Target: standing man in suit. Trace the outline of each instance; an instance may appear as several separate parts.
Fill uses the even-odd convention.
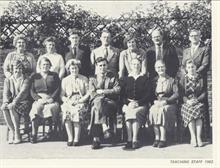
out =
[[[115,48],[110,45],[111,40],[111,36],[110,32],[106,29],[104,29],[101,34],[100,41],[101,39],[101,46],[95,49],[91,52],[90,60],[91,60],[92,67],[95,71],[95,65],[96,59],[100,57],[105,58],[107,59],[108,63],[108,71],[112,72],[115,76],[116,75],[118,74],[119,66],[119,50]],[[95,72],[96,74],[96,71]]]
[[[76,59],[80,60],[81,64],[81,68],[79,70],[79,74],[83,75],[88,77],[91,73],[90,62],[90,53],[89,49],[85,49],[81,47],[79,43],[80,41],[80,32],[76,30],[72,29],[69,33],[70,34],[69,38],[68,38],[71,43],[69,47],[69,51],[65,56],[65,62],[69,62],[67,61],[71,59]]]
[[[209,57],[208,50],[205,45],[200,42],[201,40],[201,34],[200,30],[192,29],[189,34],[189,38],[190,42],[191,42],[190,47],[186,48],[183,52],[182,67],[182,73],[185,74],[184,67],[186,63],[187,60],[189,59],[193,60],[196,66],[197,72],[198,74],[203,76],[204,80],[206,81],[207,74],[209,62]]]
[[[147,71],[149,72],[149,76],[150,78],[154,78],[157,74],[154,67],[156,61],[159,60],[163,60],[164,64],[165,62],[166,69],[166,73],[171,77],[175,78],[179,68],[179,61],[177,52],[175,47],[172,45],[164,41],[162,30],[156,29],[152,32],[152,39],[154,43],[154,46],[150,47],[147,51],[146,53],[147,59]]]

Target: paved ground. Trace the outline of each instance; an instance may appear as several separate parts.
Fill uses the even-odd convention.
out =
[[[79,147],[67,147],[66,142],[62,141],[42,142],[35,144],[30,144],[29,142],[25,142],[17,145],[11,144],[12,145],[7,144],[6,139],[6,127],[1,125],[0,128],[0,159],[39,159],[43,158],[46,159],[53,159],[57,158],[61,159],[79,159],[77,158],[83,159],[87,158],[98,159],[103,158],[107,159],[111,158],[112,159],[123,158],[158,159],[158,158],[163,159],[174,159],[183,158],[181,159],[188,158],[192,159],[195,158],[203,158],[212,159],[212,144],[206,143],[205,147],[199,148],[194,148],[187,144],[172,144],[166,148],[160,149],[151,147],[151,145],[147,143],[139,149],[132,151],[127,151],[121,150],[124,144],[120,143],[116,145],[104,144],[102,149],[96,150],[92,150],[90,144],[85,144]]]

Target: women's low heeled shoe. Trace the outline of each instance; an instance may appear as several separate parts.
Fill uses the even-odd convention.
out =
[[[77,141],[78,142],[73,142],[73,146],[79,146],[79,142]]]
[[[98,141],[93,141],[92,145],[92,149],[99,149],[100,147],[100,142]]]
[[[132,149],[138,149],[140,147],[138,141],[136,141],[132,143]]]
[[[67,146],[73,146],[73,141],[69,141],[71,142],[67,142]]]
[[[159,142],[161,142],[159,140],[155,140],[152,146],[154,147],[158,147]]]
[[[132,142],[131,141],[127,141],[126,145],[122,148],[125,150],[132,149]]]
[[[31,138],[30,142],[33,143],[31,144],[37,143],[37,136],[35,135],[34,134]]]
[[[193,141],[191,140],[190,144],[194,147],[198,147],[197,143],[195,142],[197,141]]]
[[[166,141],[160,141],[158,145],[158,148],[163,148],[167,146]]]
[[[17,144],[21,143],[21,139],[15,139],[13,142],[13,144]]]
[[[203,147],[204,145],[204,143],[202,142],[198,142],[198,147]]]

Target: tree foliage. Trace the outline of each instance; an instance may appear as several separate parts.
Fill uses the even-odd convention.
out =
[[[76,5],[71,5],[62,0],[49,1],[41,0],[37,1],[27,0],[22,0],[20,1],[14,1],[10,3],[7,9],[1,17],[1,35],[0,42],[1,46],[8,48],[12,47],[12,40],[14,34],[10,35],[10,31],[4,31],[11,26],[15,26],[22,22],[24,28],[20,31],[26,35],[28,40],[28,48],[32,49],[35,48],[42,48],[42,43],[45,38],[52,35],[58,39],[57,44],[57,49],[60,53],[64,53],[69,43],[67,39],[68,35],[68,29],[73,28],[80,29],[82,36],[81,41],[84,46],[89,46],[91,49],[101,44],[99,40],[100,31],[104,28],[108,28],[112,34],[113,38],[112,43],[115,47],[122,49],[124,47],[122,41],[123,43],[124,34],[132,30],[138,37],[140,47],[145,49],[151,45],[152,43],[150,36],[152,29],[159,27],[165,31],[166,39],[178,47],[184,47],[189,44],[188,37],[189,30],[193,28],[199,28],[202,33],[202,40],[211,39],[211,10],[206,1],[201,0],[188,4],[186,3],[183,7],[175,6],[169,6],[168,2],[159,1],[152,3],[148,11],[144,11],[140,9],[122,14],[119,19],[104,18],[95,13],[83,9]]]

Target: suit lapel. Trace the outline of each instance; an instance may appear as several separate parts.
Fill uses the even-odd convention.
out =
[[[81,60],[81,59],[83,55],[83,50],[82,50],[78,48],[77,54],[76,57],[77,59]]]
[[[194,61],[196,59],[198,59],[196,58],[200,56],[202,51],[203,51],[202,47],[199,46],[194,53],[192,57]]]

